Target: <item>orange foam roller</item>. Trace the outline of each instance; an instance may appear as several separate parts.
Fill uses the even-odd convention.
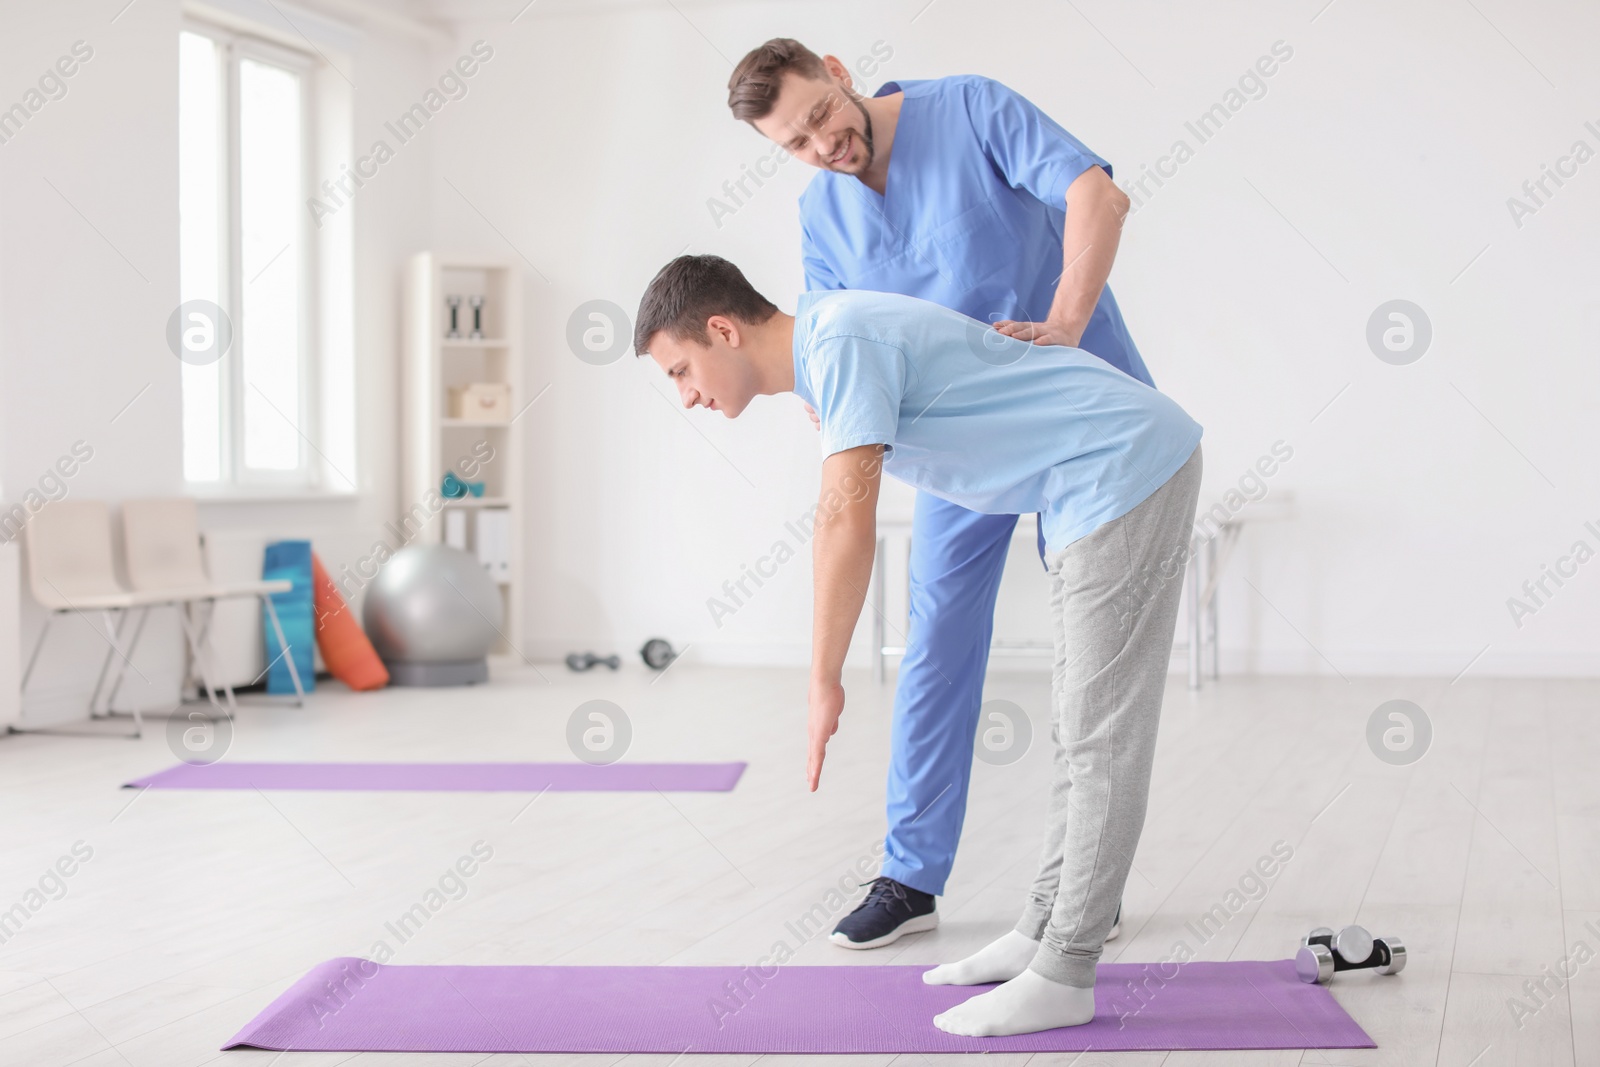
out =
[[[312,557],[316,638],[324,663],[332,675],[353,690],[369,690],[383,687],[389,683],[389,674],[377,653],[314,551]]]

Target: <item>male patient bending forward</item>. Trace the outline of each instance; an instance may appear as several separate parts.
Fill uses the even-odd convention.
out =
[[[1121,897],[1145,816],[1156,734],[1201,471],[1200,427],[1171,399],[1082,350],[1019,341],[936,304],[900,295],[861,291],[818,291],[801,295],[794,317],[778,311],[726,259],[681,255],[661,270],[642,297],[634,340],[674,380],[683,402],[737,417],[755,396],[794,392],[818,412],[825,460],[814,544],[815,586],[808,785],[816,790],[826,747],[844,707],[841,667],[861,610],[873,560],[879,471],[978,513],[1040,513],[1046,542],[1055,643],[1052,695],[1054,761],[1043,856],[1017,927],[969,958],[928,971],[925,981],[954,984],[1004,983],[934,1018],[944,1031],[969,1036],[1011,1035],[1090,1021],[1096,966]]]

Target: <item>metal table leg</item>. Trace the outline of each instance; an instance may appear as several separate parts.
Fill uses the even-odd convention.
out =
[[[1207,542],[1206,552],[1209,595],[1206,599],[1206,611],[1210,642],[1210,677],[1215,680],[1220,677],[1220,633],[1218,621],[1219,578],[1218,565],[1218,553],[1215,539]]]
[[[880,534],[876,541],[872,580],[872,602],[873,616],[871,632],[873,682],[881,685],[886,679],[885,634],[886,625],[885,618],[886,594],[884,589],[886,573],[886,538]]]
[[[1196,554],[1188,562],[1185,577],[1188,588],[1188,612],[1187,617],[1188,643],[1188,684],[1191,689],[1199,689],[1201,684],[1201,624],[1202,614],[1200,602],[1202,586],[1200,571],[1203,554]]]

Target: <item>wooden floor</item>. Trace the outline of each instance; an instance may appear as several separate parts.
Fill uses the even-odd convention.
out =
[[[354,694],[326,684],[303,709],[254,706],[240,713],[229,758],[252,760],[567,760],[566,719],[582,700],[609,698],[631,717],[633,760],[748,760],[750,769],[732,794],[465,794],[211,793],[119,790],[122,781],[175,763],[160,722],[140,741],[29,736],[0,740],[0,909],[8,908],[78,841],[93,854],[0,950],[0,1064],[171,1067],[209,1063],[442,1065],[534,1061],[610,1066],[617,1057],[226,1052],[218,1047],[314,963],[390,942],[396,963],[746,964],[761,958],[880,837],[890,689],[848,676],[849,704],[817,794],[804,794],[804,673],[676,665],[658,679],[641,669],[573,675],[558,666],[502,671],[487,688]],[[1473,680],[1226,679],[1194,696],[1177,680],[1169,687],[1148,821],[1126,892],[1124,937],[1108,946],[1107,961],[1158,960],[1182,937],[1205,959],[1284,959],[1309,927],[1357,922],[1408,945],[1410,965],[1402,976],[1340,975],[1333,993],[1380,1046],[1374,1051],[993,1056],[996,1067],[1138,1064],[1500,1065],[1600,1063],[1600,958],[1539,1004],[1526,998],[1524,981],[1600,945],[1600,681]],[[1033,750],[1007,769],[977,763],[962,850],[935,931],[865,954],[808,941],[795,962],[851,966],[934,963],[963,956],[1014,922],[1037,854],[1047,769],[1046,676],[992,675],[987,696],[1015,700],[1036,722]],[[1432,749],[1414,766],[1390,767],[1368,751],[1364,724],[1381,701],[1414,699],[1433,719]],[[404,945],[384,925],[412,906],[478,840],[494,857]],[[1294,853],[1270,887],[1203,943],[1184,925],[1217,905],[1280,840]],[[897,1056],[811,1057],[834,1067],[890,1064]],[[674,1056],[630,1056],[628,1065],[667,1067]],[[701,1057],[728,1067],[781,1057]]]

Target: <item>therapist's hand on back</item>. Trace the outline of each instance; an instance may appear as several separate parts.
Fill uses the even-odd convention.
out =
[[[808,416],[813,424],[814,428],[820,431],[820,420],[818,415],[814,408],[808,403],[802,402]]]
[[[1047,321],[1038,323],[1007,320],[1001,320],[994,324],[995,329],[1008,336],[1032,342],[1039,345],[1057,345],[1069,347],[1078,347],[1083,331],[1081,326]]]

